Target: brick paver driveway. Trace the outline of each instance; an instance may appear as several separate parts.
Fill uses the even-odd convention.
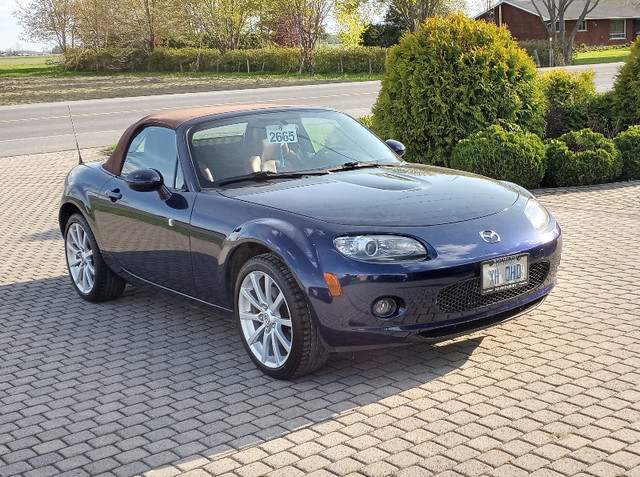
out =
[[[0,476],[15,475],[222,475],[464,475],[544,476],[571,475],[640,475],[640,182],[541,192],[541,198],[563,225],[565,249],[558,287],[542,308],[501,326],[435,346],[422,345],[332,357],[327,368],[291,383],[266,378],[253,367],[229,321],[166,296],[131,288],[117,301],[96,305],[83,302],[74,292],[66,275],[56,213],[63,177],[75,162],[74,152],[0,159],[3,172],[0,265]]]

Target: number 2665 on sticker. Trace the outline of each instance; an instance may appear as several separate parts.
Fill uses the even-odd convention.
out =
[[[269,143],[297,143],[298,141],[296,128],[295,124],[289,124],[287,125],[274,125],[266,126],[267,139]]]

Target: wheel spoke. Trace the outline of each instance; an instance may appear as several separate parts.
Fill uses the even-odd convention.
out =
[[[265,325],[261,324],[255,331],[247,340],[247,342],[250,346],[257,342],[258,339],[260,335],[264,333]]]
[[[242,288],[241,292],[243,296],[249,300],[250,302],[256,309],[261,310],[262,307],[260,302],[256,300],[256,298],[251,294],[249,289],[243,288]]]
[[[268,275],[264,275],[264,293],[265,303],[270,306],[271,305],[273,301],[271,295],[271,291],[273,283],[273,282],[272,278]]]
[[[270,309],[272,313],[276,313],[276,312],[280,307],[284,299],[284,295],[279,289],[278,291],[278,295],[274,301],[270,304]]]
[[[238,313],[240,314],[240,318],[241,320],[254,321],[261,322],[259,314],[241,311]]]
[[[291,348],[291,344],[288,339],[284,335],[280,326],[277,326],[274,331],[277,338],[280,343],[286,351],[288,353],[289,353]]]
[[[271,339],[270,337],[271,335],[267,333],[263,333],[262,346],[262,350],[261,363],[266,364],[268,360],[268,355],[267,355],[269,348],[269,342]]]
[[[259,280],[257,272],[255,272],[251,274],[251,280],[253,287],[253,291],[255,292],[257,297],[261,304],[267,304],[266,298],[263,290],[259,282]]]
[[[275,361],[277,366],[281,366],[280,365],[283,360],[283,357],[282,357],[278,348],[277,340],[274,337],[275,332],[271,334],[271,339],[272,349]]]
[[[81,261],[80,260],[80,259],[75,258],[75,254],[74,256],[70,258],[68,263],[70,268],[77,267]]]

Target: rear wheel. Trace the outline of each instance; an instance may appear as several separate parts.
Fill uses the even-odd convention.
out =
[[[289,269],[274,254],[264,254],[251,259],[242,267],[236,283],[235,300],[236,304],[235,311],[243,343],[255,365],[266,374],[279,379],[285,379],[306,374],[318,369],[326,362],[328,354],[321,341],[315,323],[312,318],[302,292]]]
[[[85,218],[79,214],[74,214],[69,219],[66,225],[64,235],[66,260],[69,273],[73,285],[78,294],[84,299],[91,302],[104,301],[118,297],[124,289],[126,282],[110,270],[104,262],[93,233]]]

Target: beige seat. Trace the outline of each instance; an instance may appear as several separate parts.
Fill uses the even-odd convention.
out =
[[[250,158],[252,172],[265,171],[277,172],[277,164],[279,164],[281,157],[280,151],[282,146],[285,157],[289,155],[290,151],[286,143],[281,144],[269,143],[266,138],[262,140],[262,150],[260,155],[255,155]]]

